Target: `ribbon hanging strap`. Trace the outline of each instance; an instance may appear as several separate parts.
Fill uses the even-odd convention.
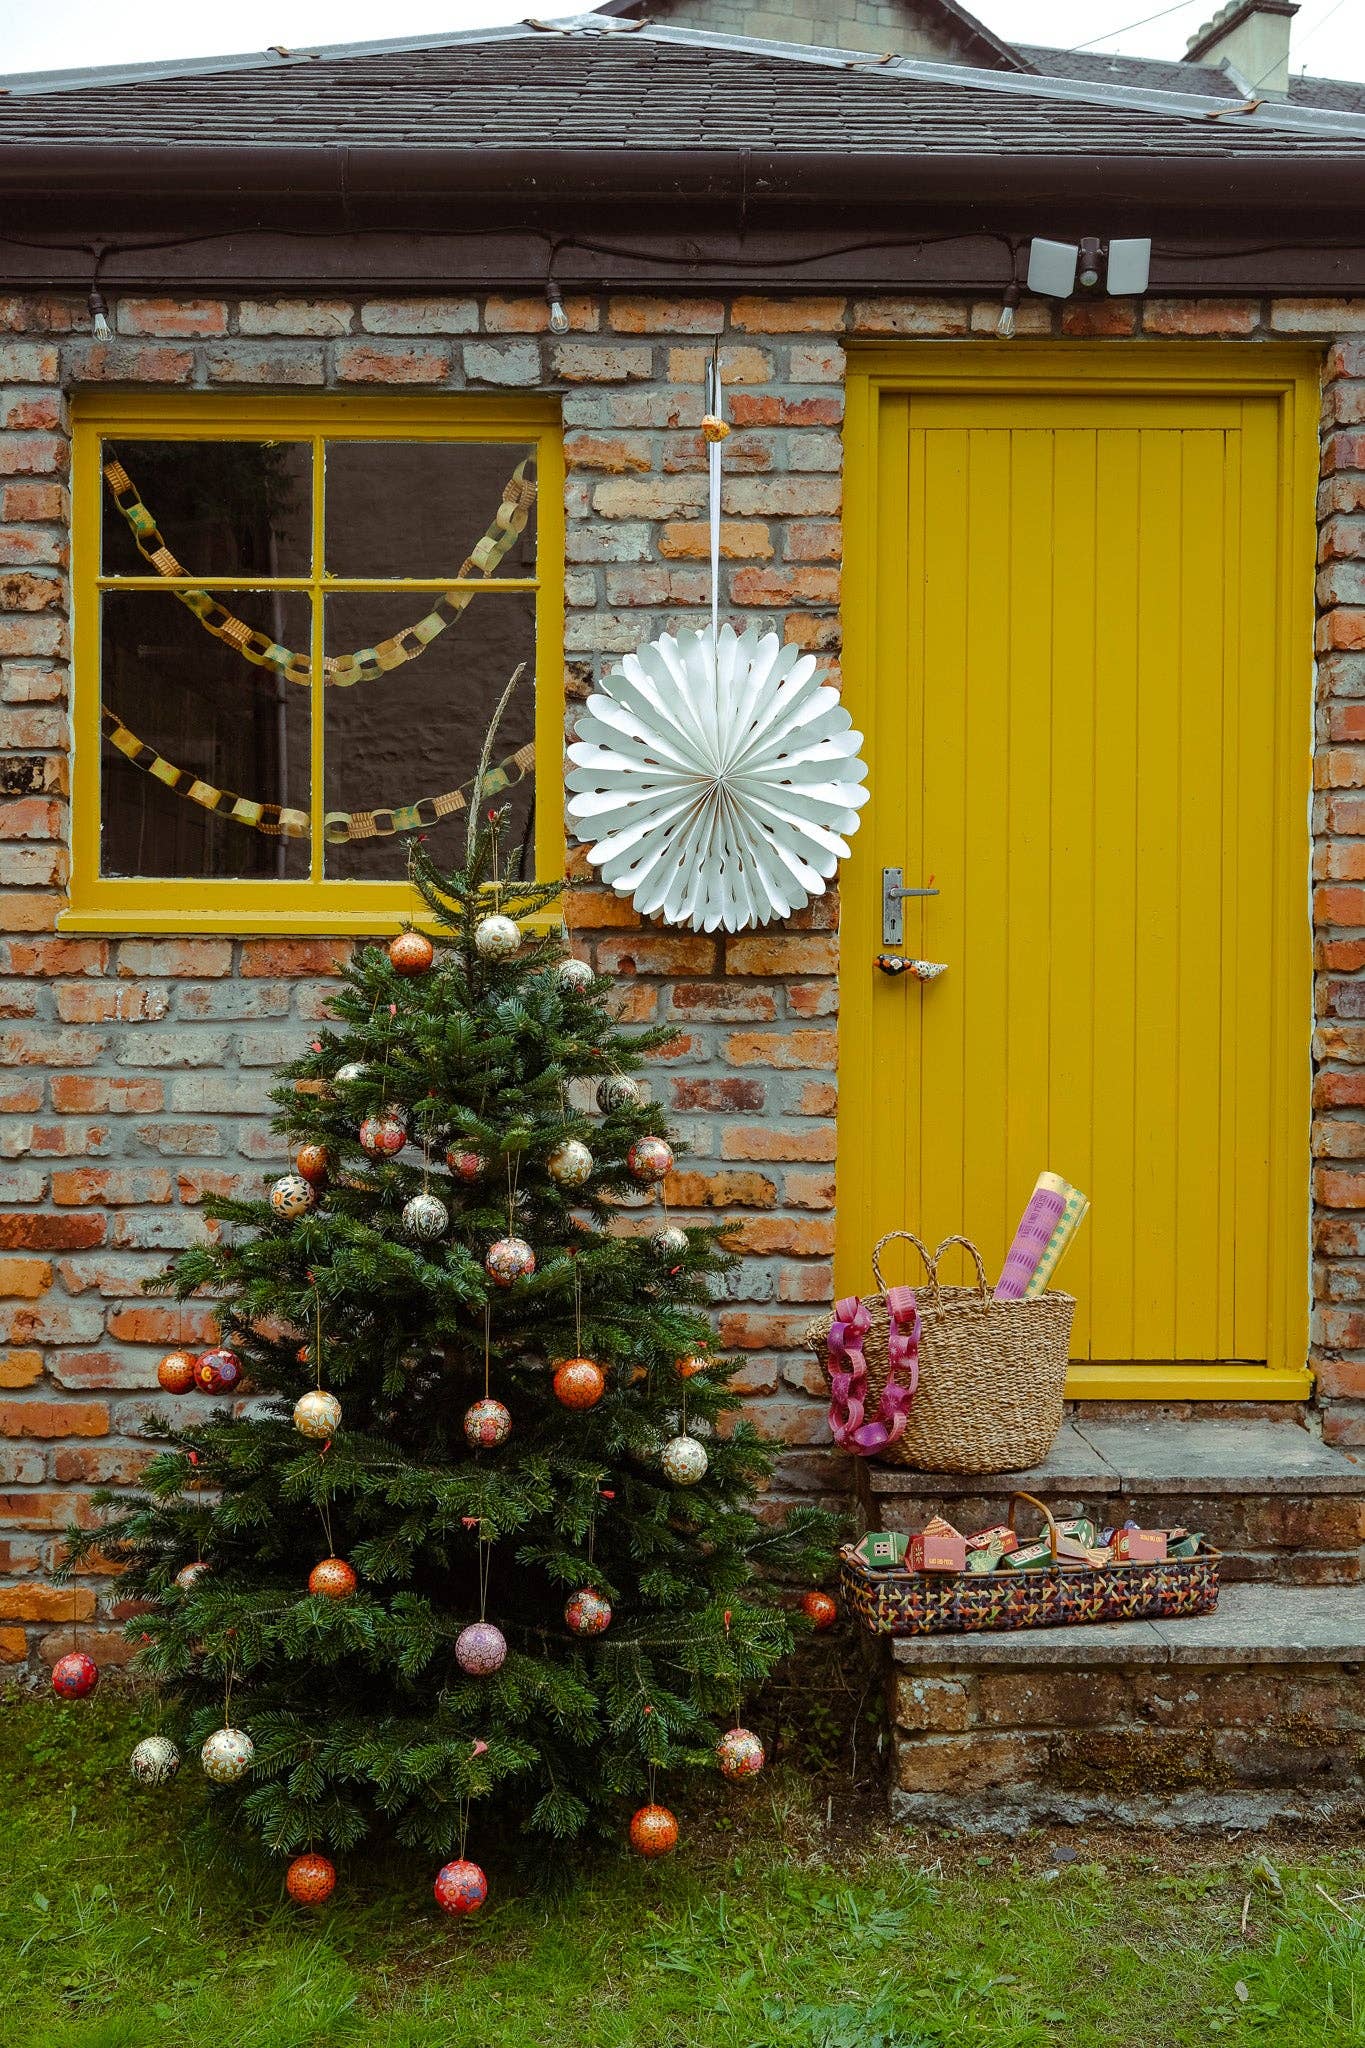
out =
[[[827,1342],[828,1367],[831,1386],[830,1429],[836,1443],[860,1456],[871,1456],[898,1440],[906,1426],[910,1405],[918,1386],[918,1351],[920,1320],[912,1289],[893,1288],[885,1296],[890,1322],[888,1337],[888,1375],[874,1417],[866,1419],[867,1377],[864,1344],[870,1325],[869,1311],[856,1296],[839,1300]]]
[[[726,431],[723,419],[723,399],[718,349],[713,350],[707,367],[706,390],[707,421],[704,430],[707,442],[709,490],[709,531],[711,578],[711,603],[713,647],[718,646],[719,620],[719,588],[721,525],[722,444]]]

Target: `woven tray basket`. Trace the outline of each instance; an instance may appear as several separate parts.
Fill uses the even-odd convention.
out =
[[[1159,1563],[1128,1563],[980,1574],[910,1572],[902,1568],[871,1570],[851,1555],[850,1545],[841,1551],[841,1589],[849,1609],[871,1633],[901,1637],[1046,1628],[1157,1617],[1178,1618],[1210,1613],[1219,1601],[1219,1552],[1208,1550],[1191,1559],[1174,1559]],[[1057,1528],[1049,1509],[1029,1495],[1015,1495],[1009,1513],[1012,1528],[1018,1500],[1030,1500],[1047,1518],[1055,1559]]]
[[[1043,1461],[1060,1431],[1074,1297],[1051,1290],[1031,1300],[997,1301],[990,1291],[979,1250],[964,1237],[947,1237],[932,1255],[914,1234],[897,1231],[878,1240],[871,1263],[879,1292],[863,1299],[872,1321],[864,1342],[870,1412],[878,1402],[887,1377],[888,1316],[879,1257],[886,1244],[900,1237],[919,1252],[930,1278],[915,1292],[921,1320],[919,1384],[903,1435],[878,1455],[882,1460],[922,1469],[972,1473],[1024,1470]],[[955,1244],[965,1247],[977,1270],[976,1287],[940,1286],[936,1270],[946,1248]],[[833,1315],[829,1312],[808,1326],[805,1340],[824,1365]]]

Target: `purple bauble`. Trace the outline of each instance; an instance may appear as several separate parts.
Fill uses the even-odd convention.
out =
[[[501,1667],[507,1655],[507,1642],[500,1629],[484,1620],[468,1625],[458,1637],[455,1648],[456,1661],[467,1674],[478,1676],[491,1675]]]

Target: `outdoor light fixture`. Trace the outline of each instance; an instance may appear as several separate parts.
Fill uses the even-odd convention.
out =
[[[554,278],[550,276],[545,287],[545,295],[549,308],[549,327],[551,332],[558,335],[566,334],[570,328],[570,321],[563,304],[559,288]]]
[[[1078,288],[1093,291],[1103,278],[1108,295],[1137,295],[1146,290],[1149,279],[1151,238],[1120,238],[1107,241],[1088,235],[1076,245],[1036,238],[1030,243],[1027,281],[1030,291],[1065,300]]]
[[[88,298],[88,308],[91,316],[93,333],[96,339],[109,339],[112,332],[108,318],[108,306],[98,285],[93,283]]]

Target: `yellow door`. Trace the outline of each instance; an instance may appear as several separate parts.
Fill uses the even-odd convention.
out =
[[[849,575],[845,598],[851,708],[866,733],[872,797],[843,883],[839,1287],[868,1286],[867,1249],[878,1232],[906,1224],[931,1243],[961,1229],[980,1243],[993,1280],[1038,1171],[1056,1170],[1089,1193],[1092,1207],[1058,1282],[1077,1295],[1071,1391],[1095,1395],[1286,1396],[1305,1392],[1309,1166],[1308,804],[1310,751],[1311,478],[1297,457],[1309,396],[1298,363],[1236,382],[1188,372],[1149,347],[1162,372],[1146,381],[1138,357],[1070,352],[972,375],[974,352],[859,365],[849,423]],[[884,947],[882,869],[939,894],[905,901],[903,944]],[[884,948],[946,963],[938,980],[887,979],[873,963]]]

